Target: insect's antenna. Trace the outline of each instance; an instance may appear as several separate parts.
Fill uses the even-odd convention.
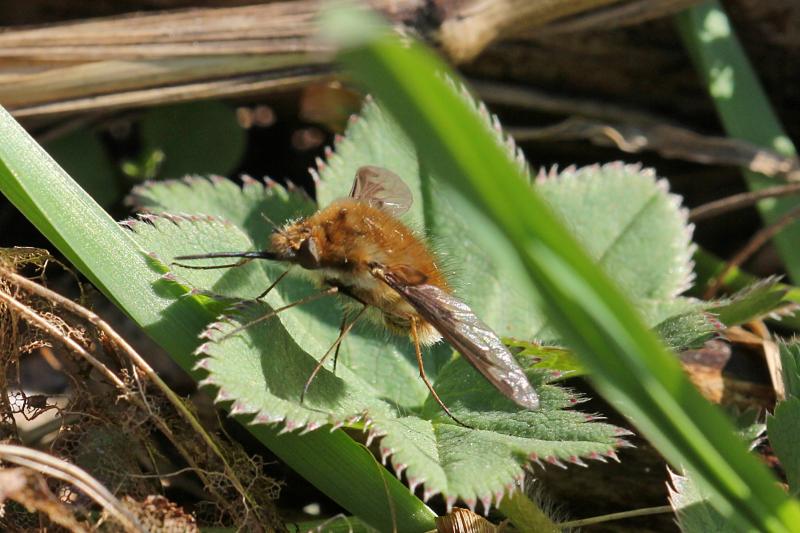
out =
[[[220,258],[242,258],[242,260],[232,263],[220,265],[210,265],[202,266],[185,264],[173,261],[171,265],[192,269],[205,270],[236,267],[245,264],[253,259],[280,260],[274,252],[266,251],[251,251],[249,252],[218,252],[178,256],[173,259],[178,260],[190,260]]]
[[[305,383],[300,398],[300,403],[304,403],[304,398],[313,380],[324,364],[326,360],[335,349],[338,357],[338,351],[341,344],[345,337],[351,330],[355,324],[367,309],[366,304],[356,315],[349,324],[342,323],[342,327],[339,336],[320,359]]]
[[[446,405],[444,404],[428,379],[424,369],[423,361],[419,341],[417,329],[417,320],[413,315],[410,319],[411,331],[415,349],[415,352],[419,368],[420,376],[436,401],[448,416],[457,423],[462,426],[467,428],[474,429],[461,421],[454,416]]]
[[[275,316],[281,312],[300,305],[311,302],[323,297],[335,294],[340,290],[336,287],[331,287],[318,293],[313,294],[301,299],[276,309],[234,329],[217,339],[217,342],[225,340],[256,324]]]

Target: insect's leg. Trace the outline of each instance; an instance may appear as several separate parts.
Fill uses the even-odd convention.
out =
[[[411,332],[420,374],[420,376],[436,401],[448,416],[461,426],[470,428],[472,427],[465,424],[455,417],[448,408],[442,401],[425,374],[423,362],[417,330],[417,320],[414,316],[410,317]]]
[[[338,360],[338,356],[341,345],[341,342],[337,342],[334,353],[333,364],[333,372],[335,375]],[[347,323],[349,313],[344,313],[343,315],[341,324],[339,330],[339,337],[341,338],[343,334],[344,329]]]
[[[232,330],[219,339],[220,341],[228,338],[258,323],[268,319],[287,309],[313,301],[323,297],[335,294],[339,291],[337,287],[331,287],[318,293],[313,294],[279,308]]]
[[[259,300],[267,296],[268,293],[288,274],[291,269],[291,267],[285,271],[279,276],[275,280],[269,287],[258,296],[254,299]]]
[[[247,258],[238,261],[234,263],[228,263],[220,265],[193,265],[182,263],[176,262],[172,262],[169,266],[177,266],[189,269],[200,270],[209,270],[227,268],[233,268],[241,266],[248,263],[253,260],[251,258]]]
[[[304,397],[317,373],[319,372],[327,358],[335,348],[338,354],[338,348],[343,340],[366,310],[367,306],[365,305],[356,315],[352,321],[341,329],[340,334],[331,346],[320,359],[305,383],[300,398],[300,402],[303,403]]]

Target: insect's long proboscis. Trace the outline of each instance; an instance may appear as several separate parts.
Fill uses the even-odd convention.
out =
[[[248,252],[216,252],[201,254],[195,254],[178,256],[173,259],[178,260],[192,260],[218,258],[244,258],[255,259],[278,260],[277,256],[274,252],[268,251],[250,251]]]

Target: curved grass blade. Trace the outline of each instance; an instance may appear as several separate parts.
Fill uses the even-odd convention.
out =
[[[490,216],[496,226],[513,245],[538,290],[537,297],[562,337],[581,355],[598,389],[635,423],[673,464],[686,464],[710,494],[715,507],[741,527],[772,531],[797,531],[800,526],[800,506],[775,486],[774,481],[733,435],[732,425],[720,412],[703,399],[682,374],[676,359],[666,350],[619,291],[594,264],[530,186],[512,160],[483,127],[477,117],[449,87],[443,76],[450,74],[445,65],[417,43],[390,36],[382,26],[354,11],[331,13],[326,23],[329,35],[345,47],[338,57],[354,76],[382,101],[417,145],[423,164],[429,165]]]

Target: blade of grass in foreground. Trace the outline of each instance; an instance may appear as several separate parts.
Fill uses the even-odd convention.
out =
[[[706,85],[725,129],[731,137],[746,140],[774,150],[786,156],[796,156],[796,150],[789,138],[783,130],[739,41],[722,6],[716,1],[711,1],[689,8],[676,17],[677,25],[685,45]],[[773,238],[779,253],[793,283],[800,283],[800,247],[796,246],[800,239],[800,222],[794,222]],[[758,208],[765,222],[772,223],[799,204],[795,197],[778,198],[759,201]],[[775,180],[753,172],[743,171],[751,191],[775,185]]]
[[[616,288],[591,261],[520,174],[504,148],[496,143],[474,112],[445,81],[443,74],[454,76],[443,63],[421,45],[389,35],[382,24],[360,11],[330,11],[324,21],[328,37],[344,47],[338,59],[389,109],[416,144],[422,160],[485,211],[518,251],[519,257],[538,289],[542,306],[565,339],[582,356],[598,389],[634,422],[674,465],[686,466],[707,486],[717,508],[741,527],[769,531],[800,531],[800,506],[776,487],[774,478],[748,453],[724,415],[703,399],[683,375],[676,359],[663,347]]]
[[[0,191],[93,283],[166,349],[181,366],[197,378],[192,353],[199,343],[198,335],[207,323],[214,319],[216,313],[192,297],[183,297],[166,283],[159,283],[160,274],[149,266],[146,257],[128,234],[68,176],[4,109],[0,108]],[[279,435],[276,429],[260,425],[246,427],[263,443],[296,471],[349,511],[380,530],[391,530],[394,524],[401,531],[426,531],[434,528],[434,513],[393,476],[375,462],[371,454],[341,431],[330,433],[324,429],[302,436],[291,434]],[[396,512],[390,513],[389,497]],[[397,517],[397,524],[392,523],[392,513]]]

